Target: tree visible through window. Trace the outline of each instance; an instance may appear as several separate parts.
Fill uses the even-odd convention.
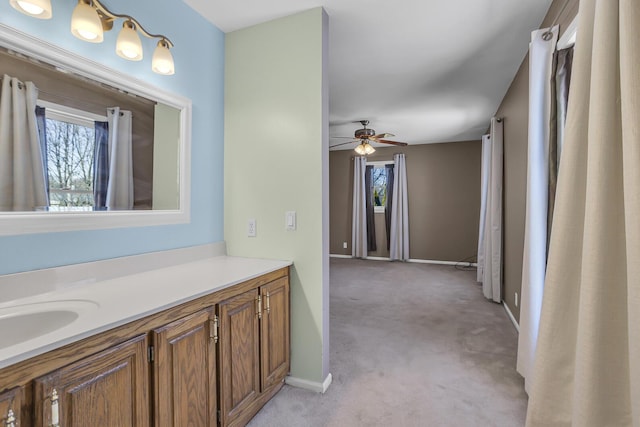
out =
[[[387,169],[383,166],[381,167],[374,167],[372,170],[372,181],[374,202],[374,206],[379,207],[386,207],[387,189]]]
[[[91,210],[94,204],[93,193],[93,177],[94,163],[95,133],[93,128],[63,121],[47,118],[46,123],[47,153],[47,163],[49,184],[50,210]]]

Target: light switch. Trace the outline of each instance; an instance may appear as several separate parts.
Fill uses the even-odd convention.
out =
[[[295,231],[296,229],[296,212],[294,211],[287,211],[285,214],[285,227],[287,231]]]

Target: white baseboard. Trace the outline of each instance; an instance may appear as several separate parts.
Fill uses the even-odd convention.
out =
[[[319,393],[325,393],[329,387],[332,381],[332,375],[330,372],[322,383],[307,380],[290,376],[285,377],[285,383],[294,387],[300,388],[312,391]]]
[[[477,267],[477,263],[466,262],[452,261],[429,260],[417,259],[410,259],[406,262],[415,263],[433,264],[446,265],[452,265],[456,266],[458,265],[466,267]],[[392,260],[388,257],[369,256],[365,258],[367,260],[386,261],[390,261]],[[335,254],[328,255],[332,258],[353,258],[351,255]]]
[[[519,325],[516,320],[509,308],[507,304],[503,301],[502,302],[502,303],[507,313],[518,333],[520,332],[519,327]]]
[[[468,267],[472,266],[477,267],[477,263],[464,262],[454,261],[449,261],[431,260],[413,259],[409,259],[408,262],[417,263],[433,264],[448,265],[454,265],[454,266],[458,265]]]

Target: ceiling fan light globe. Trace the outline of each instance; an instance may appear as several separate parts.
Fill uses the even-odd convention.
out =
[[[374,153],[376,151],[369,143],[365,144],[365,154],[368,155]]]
[[[366,154],[366,150],[365,145],[364,143],[360,143],[354,150],[355,152],[360,155],[364,155]]]

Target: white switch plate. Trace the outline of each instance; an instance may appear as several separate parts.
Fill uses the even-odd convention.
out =
[[[257,232],[256,225],[256,220],[254,219],[250,219],[248,220],[247,229],[247,236],[250,237],[256,237]]]
[[[518,294],[516,291],[515,296],[515,306],[518,307]]]
[[[344,242],[343,243],[343,248],[346,249],[347,249],[348,246],[346,241]]]
[[[295,231],[296,229],[296,212],[294,211],[289,211],[285,212],[285,229],[288,231]]]

